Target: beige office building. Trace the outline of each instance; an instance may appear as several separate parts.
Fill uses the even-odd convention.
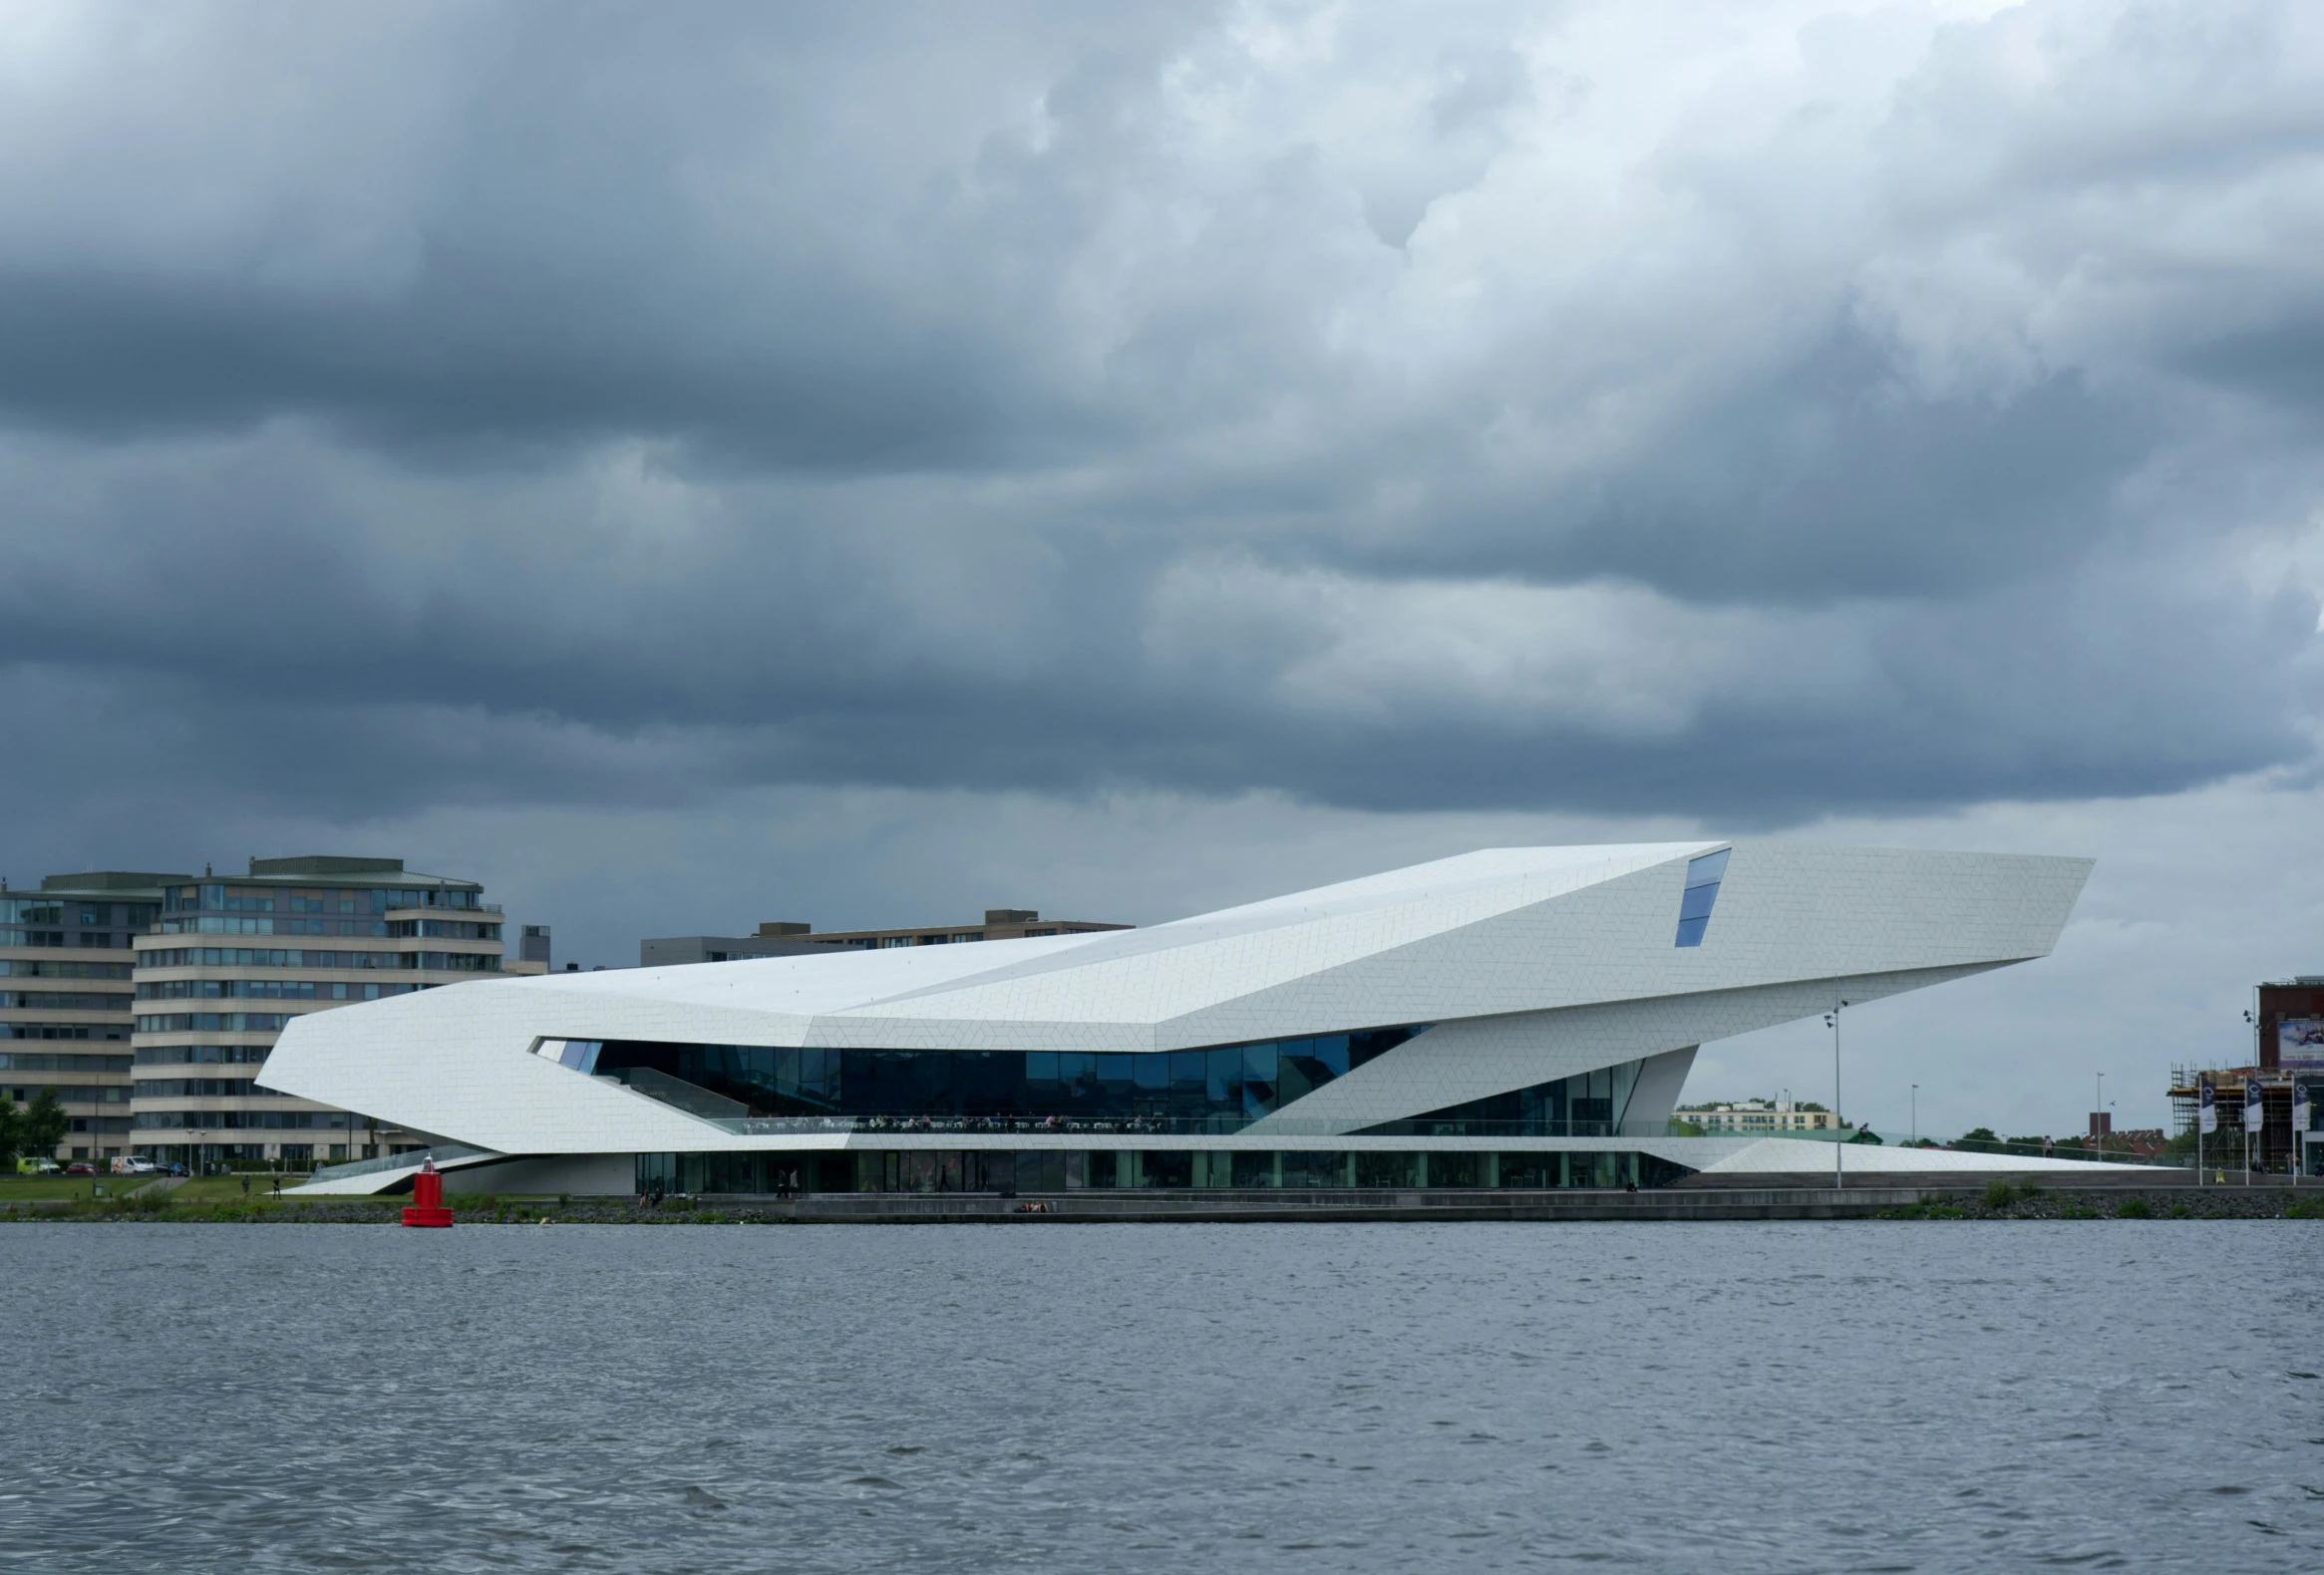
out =
[[[503,915],[475,882],[405,871],[400,859],[314,856],[252,860],[245,878],[181,877],[163,887],[152,926],[135,937],[135,1012],[130,1039],[135,1062],[128,1126],[136,1155],[190,1166],[255,1161],[342,1162],[424,1145],[424,1138],[357,1113],[276,1093],[264,1084],[264,1063],[285,1024],[303,1014],[486,978],[546,971],[540,962],[503,962]]]
[[[1835,1113],[1820,1109],[1805,1109],[1788,1101],[1751,1101],[1738,1102],[1677,1107],[1675,1118],[1701,1127],[1706,1136],[1756,1135],[1778,1136],[1845,1129]]]
[[[45,1089],[56,1090],[68,1118],[68,1130],[52,1157],[101,1163],[127,1153],[132,1141],[133,939],[156,920],[164,886],[189,877],[158,873],[110,871],[46,877],[36,892],[9,892],[0,884],[0,1092],[27,1105]]]

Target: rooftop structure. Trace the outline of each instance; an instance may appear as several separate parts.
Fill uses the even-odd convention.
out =
[[[808,922],[780,921],[759,924],[756,935],[736,937],[702,936],[651,938],[640,942],[640,967],[650,968],[784,956],[827,955],[835,950],[872,950],[1031,938],[1127,929],[1133,926],[1099,921],[1042,921],[1036,909],[988,909],[981,924],[923,926],[816,934]]]

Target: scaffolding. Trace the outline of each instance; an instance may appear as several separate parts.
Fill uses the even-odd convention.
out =
[[[2324,1079],[2280,1069],[2251,1067],[2203,1068],[2173,1065],[2169,1093],[2176,1136],[2194,1133],[2199,1113],[2201,1087],[2207,1083],[2212,1091],[2216,1130],[2204,1138],[2206,1166],[2238,1170],[2243,1164],[2247,1136],[2257,1138],[2248,1144],[2252,1167],[2273,1174],[2291,1174],[2297,1159],[2304,1159],[2303,1173],[2316,1174],[2324,1159],[2324,1145],[2293,1132],[2294,1079],[2310,1083],[2312,1101],[2324,1093]],[[2245,1116],[2249,1086],[2255,1081],[2259,1086],[2263,1120],[2256,1133],[2246,1133]]]

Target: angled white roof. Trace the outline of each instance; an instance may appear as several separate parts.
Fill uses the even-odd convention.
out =
[[[285,1032],[266,1069],[269,1086],[502,1150],[699,1146],[700,1123],[629,1092],[581,1077],[527,1054],[542,1038],[882,1049],[1149,1052],[1385,1027],[1604,1011],[1630,1003],[1703,1001],[1705,1011],[1657,1010],[1672,1045],[1802,1014],[1851,979],[1880,994],[2047,954],[2091,868],[2087,859],[1708,840],[1691,842],[1485,850],[1138,930],[480,982],[299,1018]],[[1700,945],[1673,943],[1690,860],[1732,847]],[[550,1142],[538,1134],[559,1119],[601,1130],[603,1141]],[[1670,1047],[1628,1048],[1624,1029],[1603,1040],[1605,1064]]]
[[[831,957],[789,957],[540,978],[523,987],[766,1013],[804,1035],[816,1020],[1071,1017],[1076,1022],[1153,1023],[1542,902],[1637,871],[1673,864],[1728,844],[1712,842],[1488,849],[1145,928],[1001,942],[837,952]],[[757,1043],[815,1043],[811,1037]]]

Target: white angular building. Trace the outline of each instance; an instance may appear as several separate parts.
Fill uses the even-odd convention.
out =
[[[1700,1044],[2048,954],[2092,867],[2081,858],[1709,841],[1486,850],[1140,930],[474,983],[293,1021],[267,1067],[270,1086],[432,1134],[455,1189],[566,1192],[831,1190],[1061,1190],[1084,1187],[1657,1185],[1700,1171],[1828,1172],[1827,1142],[1672,1135],[1672,1111]],[[2030,1167],[1988,1156],[1853,1147],[1850,1170]],[[320,1174],[318,1190],[384,1190],[407,1179],[420,1154]]]

